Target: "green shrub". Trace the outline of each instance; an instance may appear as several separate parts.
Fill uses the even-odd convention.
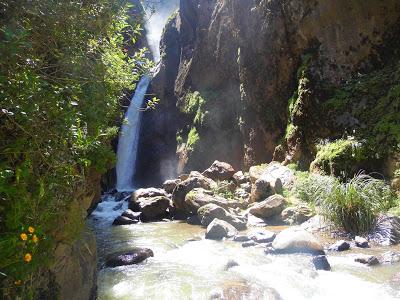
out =
[[[356,234],[366,233],[371,230],[376,220],[377,215],[381,212],[387,210],[394,205],[395,197],[389,186],[384,182],[362,174],[358,174],[348,182],[343,184],[336,181],[330,186],[326,186],[325,196],[321,200],[321,209],[324,216],[338,226],[349,232]],[[325,183],[320,184],[325,186]]]
[[[197,131],[196,127],[192,127],[188,135],[187,144],[187,149],[190,151],[194,151],[198,142],[199,142],[200,138],[200,137]]]

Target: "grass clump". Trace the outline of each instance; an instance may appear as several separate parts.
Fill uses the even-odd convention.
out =
[[[291,192],[302,200],[318,207],[321,214],[337,226],[348,232],[356,234],[361,234],[366,233],[372,229],[379,213],[388,210],[395,205],[396,198],[393,192],[390,188],[383,180],[379,180],[365,174],[359,173],[346,183],[341,183],[337,178],[330,176],[325,176],[303,172],[298,172],[298,178]]]

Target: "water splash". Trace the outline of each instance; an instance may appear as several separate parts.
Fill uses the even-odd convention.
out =
[[[121,129],[118,143],[117,156],[117,164],[116,168],[117,178],[117,183],[116,188],[119,192],[126,191],[133,191],[135,187],[133,178],[134,178],[139,139],[141,118],[141,113],[140,109],[143,105],[144,100],[150,81],[150,76],[146,75],[140,80],[125,116],[125,119]]]

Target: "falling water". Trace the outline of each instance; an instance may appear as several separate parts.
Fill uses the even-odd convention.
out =
[[[116,168],[117,176],[117,190],[121,192],[124,191],[130,191],[134,190],[134,184],[133,179],[135,171],[136,160],[138,148],[140,130],[141,114],[140,107],[142,107],[146,92],[150,82],[150,77],[146,75],[140,80],[125,116],[125,120],[122,126],[119,138],[117,154],[117,164]]]

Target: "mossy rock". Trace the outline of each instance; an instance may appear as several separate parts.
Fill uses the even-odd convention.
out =
[[[361,170],[367,170],[374,169],[372,166],[375,162],[364,145],[358,141],[352,140],[340,139],[324,145],[320,147],[315,159],[310,166],[310,171],[327,175],[332,175],[343,178],[349,178]]]

